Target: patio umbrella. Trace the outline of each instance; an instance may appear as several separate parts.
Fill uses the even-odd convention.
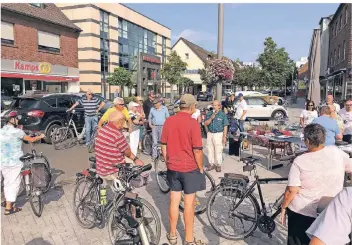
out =
[[[309,54],[309,69],[308,67],[310,79],[309,77],[310,82],[309,87],[308,99],[313,101],[316,105],[320,104],[321,97],[320,96],[320,83],[319,79],[320,71],[320,36],[321,30],[319,29],[314,29],[311,42]]]

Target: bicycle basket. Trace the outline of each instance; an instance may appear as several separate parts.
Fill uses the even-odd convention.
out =
[[[38,188],[47,188],[50,183],[50,175],[49,171],[44,163],[33,163],[31,167],[32,181],[33,187]]]

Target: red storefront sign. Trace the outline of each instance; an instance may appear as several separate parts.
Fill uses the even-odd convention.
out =
[[[35,65],[30,63],[27,63],[19,61],[15,61],[14,64],[14,69],[19,70],[25,71],[29,71],[33,72],[35,71],[39,71],[39,65]]]
[[[150,57],[144,56],[143,57],[143,61],[145,61],[153,63],[161,64],[161,61],[158,59]]]

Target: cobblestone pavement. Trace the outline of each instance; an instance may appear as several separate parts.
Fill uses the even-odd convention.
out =
[[[80,170],[83,170],[87,163],[88,155],[85,148],[78,146],[74,149],[70,149],[65,152],[49,153],[49,146],[41,146],[43,151],[54,163],[55,170],[59,176],[56,180],[56,186],[45,195],[44,208],[42,217],[38,218],[33,214],[29,203],[23,196],[19,197],[20,206],[23,205],[23,211],[6,217],[1,210],[1,226],[2,230],[1,243],[5,245],[76,245],[80,244],[89,245],[93,245],[110,244],[107,228],[95,228],[88,230],[81,228],[77,223],[72,209],[72,205],[74,184],[74,173]],[[251,245],[286,244],[286,228],[276,222],[276,229],[271,240],[257,229],[252,236],[244,240],[238,241],[232,241],[224,239],[218,236],[209,224],[206,214],[203,214],[195,218],[195,234],[197,238],[207,241],[209,245],[242,245],[246,244]],[[168,229],[168,206],[169,196],[160,192],[156,183],[154,174],[149,185],[135,191],[141,196],[148,200],[157,210],[161,219],[162,231],[162,235],[160,244],[167,243],[166,237],[166,233]],[[273,203],[283,192],[285,184],[269,184],[261,186],[262,188],[266,203]],[[222,173],[227,172],[242,173],[242,163],[239,163],[236,157],[225,155]],[[264,168],[258,167],[258,174],[262,177],[287,177],[289,167],[286,166],[279,169],[268,171]],[[184,237],[184,225],[181,213],[178,228],[180,245]],[[302,107],[299,106],[294,109],[290,109],[290,116],[293,120],[289,121],[297,121]],[[218,183],[219,177],[223,174],[212,172],[214,178]],[[266,153],[265,149],[258,150],[263,154]],[[145,156],[141,156],[142,159],[148,161]],[[250,180],[254,177],[250,175]],[[205,157],[207,153],[205,150]]]
[[[2,239],[2,244],[9,245],[21,245],[19,244],[34,245],[38,244],[45,245],[59,245],[63,244],[70,245],[83,244],[87,245],[110,244],[106,228],[94,228],[90,230],[86,230],[80,227],[77,223],[72,209],[72,205],[74,184],[74,179],[58,182],[55,187],[48,192],[45,196],[43,216],[38,218],[33,214],[29,203],[25,200],[23,196],[19,197],[19,203],[24,205],[22,212],[7,216],[1,215]],[[202,214],[195,219],[195,233],[197,238],[207,240],[208,244],[215,245],[219,244],[223,245],[248,244],[252,245],[281,244],[285,244],[286,229],[277,223],[277,228],[271,240],[257,229],[251,237],[241,241],[230,241],[219,237],[209,224],[206,214]],[[157,210],[161,218],[162,230],[162,235],[161,244],[165,243],[166,239],[165,235],[168,228],[168,195],[160,192],[155,180],[154,175],[152,175],[153,181],[146,187],[141,188],[136,191],[142,197],[148,200]],[[270,184],[268,185],[263,185],[263,192],[267,203],[273,202],[284,190],[284,184]],[[242,173],[242,164],[238,162],[236,157],[225,155],[223,172],[229,172]],[[258,172],[261,177],[272,177],[287,176],[288,171],[288,167],[284,167],[270,172],[263,168],[259,167]],[[179,240],[182,241],[184,237],[184,231],[183,220],[181,216],[178,227],[179,236]],[[211,172],[217,182],[221,174]]]

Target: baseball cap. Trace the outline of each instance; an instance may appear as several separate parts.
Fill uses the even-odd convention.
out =
[[[243,94],[241,93],[240,92],[237,96],[237,98],[243,97]]]
[[[194,96],[190,94],[186,94],[182,95],[182,96],[180,100],[180,105],[189,105],[196,104],[197,102]]]
[[[156,104],[162,101],[163,100],[159,97],[157,97],[153,100],[153,104]]]

